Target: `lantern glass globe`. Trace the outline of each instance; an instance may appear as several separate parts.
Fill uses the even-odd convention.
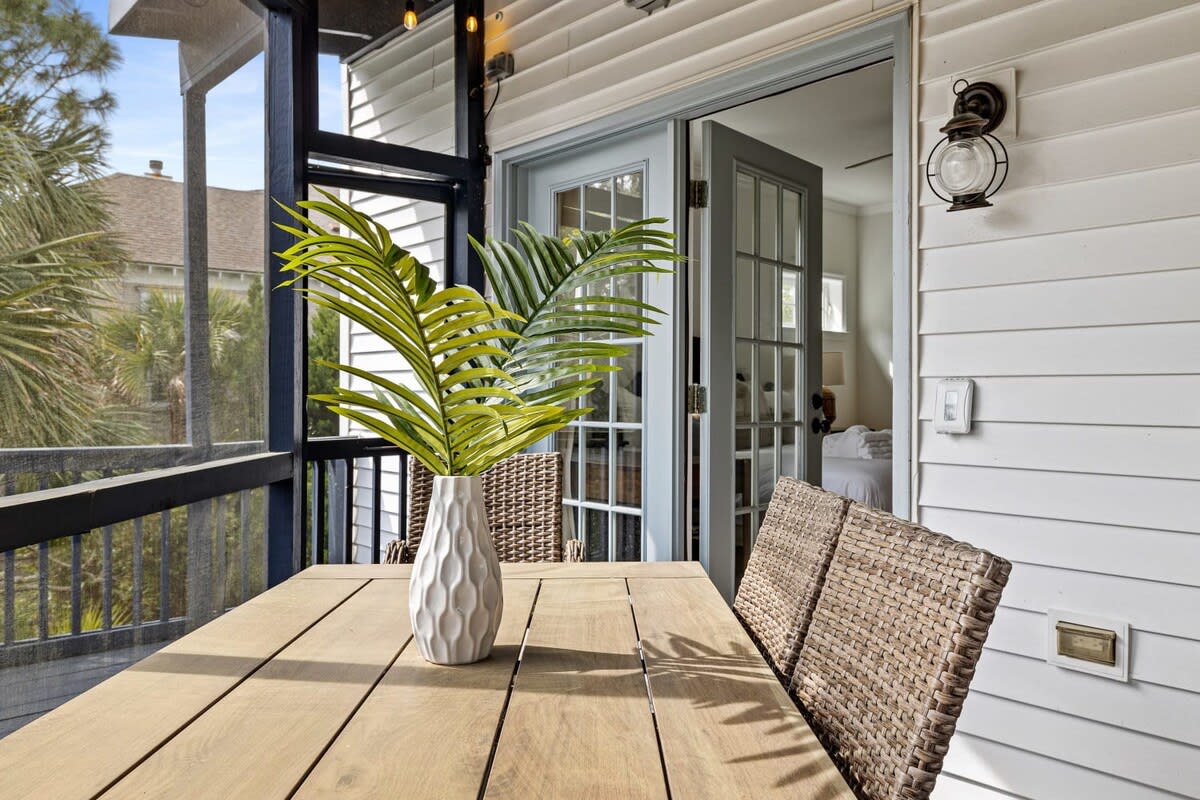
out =
[[[986,191],[995,174],[997,165],[995,154],[982,138],[972,137],[949,142],[937,156],[933,168],[934,178],[945,193],[953,197],[977,194]]]

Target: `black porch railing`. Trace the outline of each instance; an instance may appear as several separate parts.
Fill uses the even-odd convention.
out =
[[[395,458],[397,463],[395,490],[397,498],[397,515],[391,534],[401,539],[406,538],[407,478],[407,457],[403,450],[378,438],[333,437],[308,440],[304,458],[308,474],[307,533],[303,547],[303,564],[354,563],[358,552],[365,548],[368,552],[365,562],[380,563],[384,554],[383,529],[383,486],[388,473],[384,468],[384,458]],[[363,503],[365,481],[359,479],[370,477],[369,502]]]

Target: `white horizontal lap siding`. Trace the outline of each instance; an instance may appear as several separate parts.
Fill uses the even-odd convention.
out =
[[[919,467],[917,502],[921,522],[1005,555],[1015,564],[953,744],[935,799],[968,797],[1077,798],[1200,797],[1200,516],[1200,190],[1200,3],[1188,0],[963,0],[922,6],[917,118],[921,165],[949,112],[951,77],[1016,69],[1017,136],[1006,136],[1012,172],[991,209],[950,214],[924,185],[918,190],[918,406],[915,437]],[[1123,684],[1050,666],[1045,661],[1050,607],[1125,620],[1131,625],[1131,681]],[[932,399],[938,378],[968,376],[977,380],[975,426],[970,436],[940,436],[932,432]]]
[[[395,42],[360,59],[348,68],[349,134],[448,154],[454,151],[452,14],[448,11],[422,21],[414,31],[402,34]],[[439,204],[365,193],[351,193],[351,204],[386,226],[395,242],[428,267],[436,280],[443,279],[446,248],[444,208]],[[411,371],[384,341],[356,325],[347,332],[350,364],[404,384],[412,384]],[[359,460],[355,483],[355,561],[370,561],[373,483],[370,459]],[[399,534],[401,512],[399,466],[397,458],[384,458],[381,465],[381,540],[384,545]],[[344,377],[344,385],[369,393],[369,384],[361,379]],[[350,433],[363,433],[361,426],[350,425]]]
[[[919,4],[914,126],[921,165],[949,112],[952,77],[1015,68],[1017,136],[1007,136],[1012,172],[993,209],[951,214],[921,185],[914,222],[918,379],[914,444],[918,466],[915,508],[922,522],[1007,556],[1016,564],[935,800],[1200,797],[1200,629],[1194,610],[1200,606],[1200,457],[1200,179],[1200,3],[1195,0],[922,0]],[[778,53],[899,6],[880,0],[680,0],[648,17],[614,0],[487,0],[485,55],[512,52],[518,72],[504,83],[487,128],[493,150],[516,146],[644,102]],[[449,150],[449,31],[437,33],[423,21],[416,37],[407,34],[354,68],[349,89],[355,128]],[[1127,619],[1132,627],[1131,682],[1125,685],[1045,665],[1049,607]],[[963,438],[938,437],[930,431],[933,386],[945,375],[976,378],[976,432]],[[398,225],[439,258],[440,238],[413,209]],[[363,364],[387,370],[388,355],[362,335],[350,347]]]

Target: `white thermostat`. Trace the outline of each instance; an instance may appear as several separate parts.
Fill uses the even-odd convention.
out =
[[[974,384],[971,379],[961,378],[941,379],[937,385],[933,420],[935,433],[964,434],[971,432],[971,424],[973,389]]]

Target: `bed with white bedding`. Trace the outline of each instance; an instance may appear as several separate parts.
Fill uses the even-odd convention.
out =
[[[892,508],[892,460],[888,458],[843,457],[822,455],[822,488],[869,506],[890,512]],[[767,504],[773,494],[776,477],[773,463],[764,459],[759,462],[757,490],[760,504]],[[783,463],[792,463],[795,445],[783,445],[782,450]],[[741,457],[749,459],[748,451]]]
[[[890,512],[892,508],[892,460],[881,458],[868,459],[862,458],[822,457],[822,488],[875,508]]]

